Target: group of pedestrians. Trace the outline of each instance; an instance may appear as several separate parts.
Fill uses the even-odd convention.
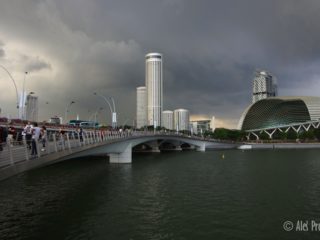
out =
[[[28,124],[24,127],[23,134],[25,137],[28,149],[31,149],[31,156],[36,157],[38,154],[37,143],[41,141],[42,145],[42,147],[41,151],[45,151],[47,135],[47,131],[45,126],[42,126],[42,128],[38,127],[38,123],[35,122],[33,126],[29,121]]]

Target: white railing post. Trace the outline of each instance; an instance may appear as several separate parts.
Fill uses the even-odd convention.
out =
[[[92,132],[93,138],[93,142],[96,143],[97,141],[96,136],[96,132],[94,132],[96,131]]]
[[[82,134],[83,143],[82,141],[83,145],[86,145],[86,138],[84,130],[82,133]]]
[[[12,152],[11,141],[8,137],[7,140],[7,144],[10,161],[10,164],[13,165],[14,165],[13,155]]]
[[[67,133],[66,137],[67,135],[67,142],[69,151],[71,151],[71,147],[70,142],[69,133]]]
[[[81,141],[80,136],[80,132],[77,132],[78,138],[78,144],[80,148],[81,146]]]
[[[93,136],[93,132],[90,132],[90,139],[92,145],[94,142]]]
[[[64,151],[65,149],[65,143],[64,134],[61,134],[60,137],[60,142],[62,146],[62,150]]]
[[[25,136],[24,134],[22,141],[23,139],[23,144],[25,151],[25,155],[27,162],[29,159],[29,154],[28,145],[27,145]]]
[[[41,152],[39,146],[39,139],[34,139],[36,145],[37,155],[39,159],[41,157],[41,153],[39,152]]]
[[[101,137],[100,132],[96,132],[97,142],[101,142]]]
[[[86,137],[85,136],[86,141],[85,142],[87,146],[89,144],[89,140],[88,133],[86,132],[84,132],[84,134]]]
[[[87,145],[89,145],[91,143],[90,140],[90,133],[88,132],[86,132],[87,141]]]
[[[47,154],[49,154],[49,141],[48,134],[46,134],[44,139],[44,143],[45,147],[44,148]]]
[[[87,146],[89,143],[88,133],[86,132],[84,132],[85,137],[85,141],[84,141]]]
[[[72,132],[72,143],[73,143],[71,147],[72,148],[76,147],[75,146],[75,144],[74,144],[76,141],[75,134],[73,130]]]
[[[89,132],[86,132],[87,144],[88,146],[90,143],[90,139]]]
[[[58,152],[57,143],[56,139],[56,135],[54,132],[53,137],[53,139],[55,152]]]

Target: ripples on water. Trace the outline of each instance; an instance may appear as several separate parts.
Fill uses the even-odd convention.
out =
[[[118,165],[108,164],[105,159],[99,158],[77,159],[21,174],[0,183],[0,239],[181,239],[299,239],[304,238],[319,239],[320,233],[310,232],[305,233],[285,232],[282,227],[283,221],[310,220],[320,221],[320,177],[319,150],[275,151],[267,150],[265,151],[225,151],[225,159],[221,158],[222,152],[216,151],[203,153],[189,152],[135,155],[133,164]]]

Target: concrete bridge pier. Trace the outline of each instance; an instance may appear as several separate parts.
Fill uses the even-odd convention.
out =
[[[182,149],[180,145],[176,145],[174,150],[177,151],[182,151]]]
[[[131,163],[132,161],[132,145],[130,142],[126,147],[123,152],[117,153],[109,153],[109,159],[110,163]]]
[[[153,142],[149,142],[148,145],[149,146],[152,148],[150,152],[154,152],[159,153],[160,152],[159,145],[157,141],[151,141]]]
[[[206,144],[204,143],[199,143],[201,144],[197,146],[196,149],[198,151],[205,152],[205,150]]]

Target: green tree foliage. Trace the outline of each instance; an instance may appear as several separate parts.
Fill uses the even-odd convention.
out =
[[[303,140],[314,140],[315,137],[314,132],[313,130],[308,130],[310,131],[305,131],[300,134],[299,138],[301,138]]]
[[[318,140],[319,142],[320,140],[320,128],[314,130],[314,135]]]
[[[287,133],[287,139],[290,140],[296,140],[298,137],[298,135],[294,130],[290,129]]]
[[[262,140],[269,140],[270,139],[269,135],[265,132],[263,132],[259,134],[259,138]]]
[[[204,136],[208,138],[212,138],[216,139],[225,140],[240,141],[245,139],[246,133],[243,131],[226,129],[224,128],[216,128],[214,132],[210,131],[206,131],[204,132]]]
[[[277,131],[273,134],[272,138],[276,140],[283,140],[287,139],[287,133],[278,131]]]

